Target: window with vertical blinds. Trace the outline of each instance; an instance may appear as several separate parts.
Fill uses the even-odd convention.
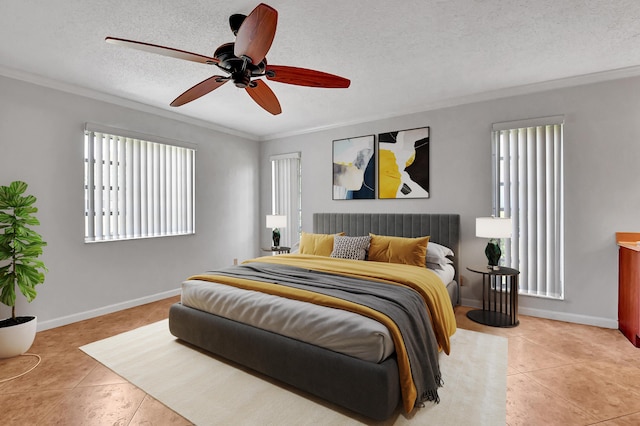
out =
[[[85,242],[95,242],[193,234],[195,230],[195,149],[164,143],[146,141],[134,135],[118,135],[87,125],[84,136]]]
[[[272,214],[282,215],[286,215],[287,219],[287,226],[280,229],[281,235],[281,245],[290,247],[299,241],[302,222],[301,191],[301,156],[299,152],[275,155],[270,157],[272,169]]]
[[[494,124],[492,133],[493,157],[493,188],[494,216],[512,218],[513,228],[512,238],[504,241],[506,264],[520,270],[519,289],[520,294],[560,299],[564,299],[564,213],[563,190],[563,117],[546,117],[540,119]]]

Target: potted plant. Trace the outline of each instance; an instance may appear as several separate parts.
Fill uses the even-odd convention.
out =
[[[43,262],[37,259],[42,253],[42,249],[46,244],[38,233],[30,228],[40,223],[34,215],[38,210],[34,205],[36,198],[31,195],[23,195],[27,188],[27,184],[20,181],[14,181],[8,186],[0,186],[0,235],[0,302],[12,308],[12,314],[10,318],[0,321],[0,358],[8,358],[25,353],[31,346],[35,337],[37,322],[36,316],[16,316],[15,302],[18,288],[30,303],[36,296],[35,286],[44,282],[44,274],[47,270]]]

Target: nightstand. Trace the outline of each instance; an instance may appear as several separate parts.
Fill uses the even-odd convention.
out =
[[[270,252],[276,254],[286,254],[290,253],[290,247],[285,247],[282,246],[278,247],[262,248],[262,250],[266,252]]]
[[[469,271],[482,274],[483,284],[482,290],[483,296],[483,305],[482,309],[471,310],[467,312],[467,317],[476,322],[486,325],[497,327],[514,327],[518,325],[519,321],[517,317],[518,303],[518,275],[521,273],[516,269],[505,267],[500,267],[497,270],[491,269],[486,266],[474,266],[467,268]]]

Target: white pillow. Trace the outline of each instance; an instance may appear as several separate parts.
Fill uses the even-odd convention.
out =
[[[356,260],[365,260],[371,237],[367,235],[367,236],[352,237],[336,235],[334,238],[334,242],[333,251],[331,252],[330,257]]]
[[[452,256],[454,255],[453,251],[449,248],[445,246],[429,241],[427,248],[426,261],[428,263],[443,265],[450,264],[454,262],[446,256]]]

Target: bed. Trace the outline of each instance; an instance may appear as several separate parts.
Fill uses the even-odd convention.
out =
[[[201,307],[195,296],[211,286],[202,274],[183,283],[183,301],[171,307],[169,315],[170,330],[173,335],[186,342],[286,383],[309,393],[376,420],[388,419],[401,405],[407,411],[406,363],[413,349],[408,350],[391,335],[392,353],[367,355],[363,358],[358,355],[345,353],[325,345],[302,340],[299,336],[284,335],[247,320],[234,318],[235,299],[220,299],[217,303],[226,307],[229,312],[218,315],[211,313],[207,307]],[[397,214],[315,213],[313,217],[313,232],[319,235],[343,234],[348,237],[374,235],[410,238],[429,236],[429,241],[451,249],[447,259],[453,270],[441,284],[449,309],[459,303],[460,292],[458,282],[459,214]],[[263,266],[270,273],[271,263],[301,262],[297,266],[306,267],[308,260],[304,255],[294,254],[255,259],[250,265],[260,269],[257,273],[264,273]],[[260,308],[253,304],[248,314],[259,322],[269,317],[274,305]],[[226,272],[217,271],[214,281],[223,281],[217,286],[226,291],[225,281],[221,280]],[[434,326],[435,339],[442,350],[441,334],[446,333]],[[357,268],[379,262],[338,261],[342,263],[357,263]],[[279,297],[279,295],[259,293],[259,298]],[[231,289],[228,297],[235,297],[236,289]],[[376,340],[384,341],[375,330]],[[248,282],[260,286],[252,277]],[[337,321],[336,331],[342,320],[341,316]],[[327,317],[318,323],[329,323]],[[323,281],[314,276],[312,281]],[[366,359],[368,355],[379,359]],[[387,272],[375,272],[381,276]],[[359,327],[344,326],[346,329]]]

